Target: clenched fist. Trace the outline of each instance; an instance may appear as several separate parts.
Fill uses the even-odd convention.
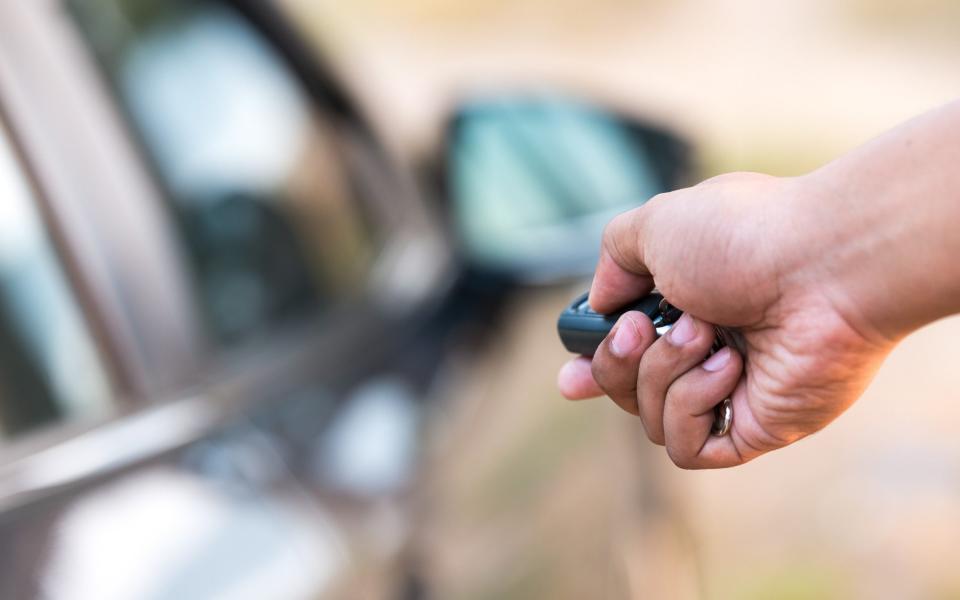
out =
[[[915,328],[960,309],[960,210],[960,178],[955,167],[960,152],[960,105],[955,103],[913,121],[813,173],[790,179],[741,172],[713,178],[693,187],[661,195],[613,220],[608,226],[590,295],[591,307],[608,314],[656,288],[685,314],[669,333],[657,341],[649,318],[637,311],[624,314],[592,358],[576,358],[561,369],[558,386],[567,398],[578,399],[606,394],[627,411],[639,416],[650,440],[665,447],[671,459],[683,468],[711,468],[737,465],[794,442],[826,426],[857,399],[894,343]],[[735,417],[729,436],[710,435],[714,406],[729,396]],[[742,353],[730,346],[707,358],[716,325],[735,330]]]

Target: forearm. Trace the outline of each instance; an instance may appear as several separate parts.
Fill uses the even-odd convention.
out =
[[[820,248],[811,248],[810,257],[822,263],[824,280],[834,287],[834,297],[855,325],[888,339],[896,339],[929,322],[960,311],[960,102],[955,102],[910,121],[801,179],[814,192],[797,196],[794,211],[814,212],[819,232]],[[813,206],[799,206],[810,201]]]

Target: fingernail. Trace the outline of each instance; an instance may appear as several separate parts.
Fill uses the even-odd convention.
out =
[[[688,314],[684,314],[671,329],[668,335],[668,340],[673,344],[677,346],[681,346],[691,341],[696,336],[697,330],[696,324],[692,318]]]
[[[625,357],[638,347],[640,340],[640,335],[637,326],[630,317],[624,316],[621,320],[617,329],[611,342],[611,352],[615,355],[621,357]]]
[[[715,372],[722,370],[730,360],[731,352],[730,348],[725,347],[712,355],[701,365],[706,371]]]

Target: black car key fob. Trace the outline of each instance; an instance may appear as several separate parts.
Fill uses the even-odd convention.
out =
[[[654,292],[614,313],[602,314],[596,312],[589,306],[588,293],[584,293],[576,299],[562,312],[558,321],[558,331],[562,342],[569,352],[592,356],[620,317],[625,313],[631,311],[640,311],[651,319],[658,335],[662,335],[668,331],[670,327],[683,313],[673,307],[658,293]]]
[[[592,356],[620,317],[625,313],[631,311],[638,311],[650,318],[659,337],[666,334],[683,313],[671,304],[659,293],[654,292],[628,305],[613,313],[601,314],[594,311],[589,305],[587,292],[579,296],[561,313],[558,322],[558,331],[562,342],[568,351],[588,356]],[[732,405],[730,399],[726,399],[715,407],[715,419],[712,431],[713,435],[722,436],[728,432],[732,423]],[[710,355],[727,345],[728,334],[718,327],[715,341],[710,351]]]

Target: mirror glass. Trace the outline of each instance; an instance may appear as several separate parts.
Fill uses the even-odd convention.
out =
[[[452,219],[467,260],[474,266],[527,282],[542,283],[590,273],[595,265],[603,227],[613,216],[638,205],[669,187],[664,175],[663,157],[656,156],[660,144],[650,142],[660,133],[646,135],[642,126],[590,105],[570,100],[537,98],[533,99],[499,99],[476,101],[463,107],[453,121],[448,142],[448,172]]]

